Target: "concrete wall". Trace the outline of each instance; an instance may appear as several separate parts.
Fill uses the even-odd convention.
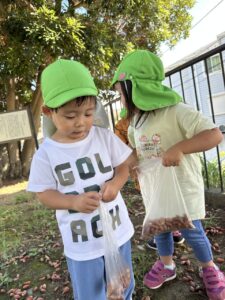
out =
[[[225,192],[223,193],[217,192],[219,191],[205,191],[205,195],[206,203],[210,207],[216,208],[220,208],[225,210]]]

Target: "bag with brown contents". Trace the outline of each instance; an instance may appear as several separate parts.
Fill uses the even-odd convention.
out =
[[[157,158],[146,160],[139,164],[139,174],[138,176],[146,212],[146,215],[143,224],[142,234],[145,239],[163,232],[175,231],[186,228],[195,228],[191,220],[182,194],[174,167],[163,167],[161,159]]]
[[[118,248],[117,241],[112,228],[112,220],[107,208],[106,204],[100,201],[100,205],[99,210],[100,216],[102,223],[102,227],[104,242],[104,248],[105,252],[104,256],[105,262],[106,280],[107,284],[107,300],[124,300],[124,292],[128,287],[130,283],[130,269],[124,260]]]

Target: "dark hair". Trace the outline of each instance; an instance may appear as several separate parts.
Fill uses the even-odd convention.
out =
[[[119,81],[120,85],[121,85],[121,89],[125,98],[126,104],[127,114],[127,118],[130,122],[131,120],[135,114],[135,111],[138,111],[138,116],[137,120],[135,124],[135,128],[137,128],[139,123],[139,127],[142,125],[148,116],[150,112],[148,112],[138,109],[135,105],[132,99],[132,83],[130,80],[127,80],[123,81]],[[140,124],[140,121],[145,114],[145,116]]]
[[[76,101],[76,105],[79,106],[80,106],[84,103],[91,99],[92,100],[94,100],[96,105],[97,100],[96,100],[96,96],[81,96],[73,99],[72,99],[64,104],[56,108],[48,108],[51,110],[57,112],[58,110],[59,109],[64,106],[69,102],[72,101]]]

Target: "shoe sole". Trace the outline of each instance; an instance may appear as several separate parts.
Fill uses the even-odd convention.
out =
[[[157,289],[163,285],[164,283],[172,280],[176,278],[176,272],[173,276],[166,279],[165,280],[164,282],[159,285],[154,287],[150,287],[145,279],[144,278],[144,282],[143,282],[145,286],[146,286],[150,289]]]
[[[174,242],[174,244],[178,245],[184,243],[185,239],[182,239],[182,240],[178,242]]]
[[[157,251],[157,248],[151,246],[147,244],[146,243],[146,247],[149,249],[151,249]],[[179,245],[184,243],[185,240],[184,239],[178,242],[174,242],[175,245]]]
[[[146,243],[146,247],[149,249],[151,249],[157,251],[157,248],[151,246],[147,244]]]

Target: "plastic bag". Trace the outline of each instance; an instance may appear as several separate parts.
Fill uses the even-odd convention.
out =
[[[100,217],[102,222],[102,226],[105,252],[104,256],[105,260],[105,265],[107,288],[107,300],[124,300],[124,292],[128,287],[130,283],[130,269],[120,253],[114,233],[112,229],[112,219],[109,213],[106,204],[100,200],[100,205],[99,209]]]
[[[164,167],[160,158],[156,158],[154,159],[146,160],[139,165],[139,172],[138,177],[146,212],[146,215],[143,223],[142,236],[148,238],[153,235],[156,235],[160,233],[174,231],[186,228],[195,228],[190,218],[179,184],[174,167]]]

